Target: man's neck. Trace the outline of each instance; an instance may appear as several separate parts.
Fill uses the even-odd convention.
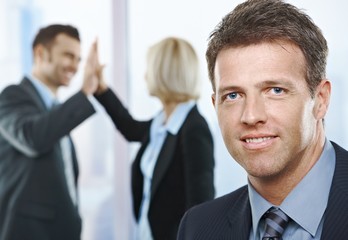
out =
[[[283,169],[283,171],[274,176],[266,177],[256,177],[248,175],[248,179],[256,191],[264,198],[269,202],[275,205],[279,206],[289,194],[297,185],[307,174],[309,172],[319,159],[321,155],[324,148],[325,140],[324,131],[323,126],[318,126],[318,134],[315,140],[313,140],[313,145],[308,147],[308,148],[302,156],[298,156],[298,159],[296,164],[291,165],[287,168]]]
[[[51,84],[50,83],[47,79],[48,78],[45,78],[38,70],[37,72],[35,68],[33,68],[32,75],[33,77],[39,81],[48,88],[55,97],[57,96],[57,94],[58,88]]]

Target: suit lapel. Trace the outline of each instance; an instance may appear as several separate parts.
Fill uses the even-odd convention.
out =
[[[238,240],[242,240],[249,239],[250,232],[251,228],[251,209],[249,201],[248,192],[247,187],[245,187],[239,198],[235,202],[235,204],[231,209],[228,214],[228,218],[230,223],[231,233],[230,239]],[[225,234],[223,235],[227,237]]]
[[[173,135],[168,132],[161,151],[157,160],[154,171],[153,176],[151,188],[151,198],[153,198],[154,194],[156,191],[159,185],[173,158],[176,147],[177,139],[177,137]]]
[[[43,98],[42,100],[39,94],[31,82],[27,77],[24,77],[20,84],[27,92],[35,102],[38,107],[43,111],[46,111],[47,109],[44,103]]]
[[[147,146],[149,143],[149,134],[146,134],[143,141],[141,146],[132,164],[132,172],[131,177],[132,175],[132,183],[133,205],[135,216],[137,220],[138,220],[140,212],[140,208],[142,200],[143,194],[144,177],[141,171],[140,166],[141,159]]]
[[[335,171],[329,197],[328,205],[325,214],[325,218],[322,235],[321,239],[326,240],[348,238],[348,223],[347,219],[348,213],[348,203],[347,205],[348,197],[348,153],[343,149],[336,144],[332,143],[335,149],[336,153],[336,164]]]
[[[77,180],[79,173],[79,171],[77,159],[75,148],[71,137],[69,134],[68,136],[71,148],[72,160],[74,176],[75,185],[77,185]]]

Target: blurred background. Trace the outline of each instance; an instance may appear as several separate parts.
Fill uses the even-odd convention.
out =
[[[24,74],[30,72],[32,63],[31,46],[33,37],[40,27],[53,23],[72,24],[79,29],[82,41],[82,60],[79,71],[69,88],[59,90],[59,95],[63,100],[79,90],[82,82],[81,75],[88,50],[93,41],[98,37],[101,61],[106,64],[105,75],[108,83],[118,94],[135,117],[139,119],[147,119],[159,111],[160,103],[148,95],[143,76],[145,72],[145,58],[148,47],[162,38],[169,36],[178,36],[184,38],[192,43],[200,58],[202,85],[202,96],[199,102],[200,110],[207,120],[214,136],[216,161],[215,176],[216,197],[221,196],[245,184],[247,180],[245,172],[228,154],[223,143],[210,97],[212,93],[206,70],[205,53],[208,37],[221,18],[242,1],[234,0],[218,0],[212,1],[190,0],[52,0],[0,0],[0,71],[1,75],[0,90],[9,84],[19,82]],[[94,101],[98,113],[74,130],[72,134],[77,150],[80,167],[80,211],[83,218],[83,240],[131,240],[134,224],[131,208],[130,185],[130,164],[139,145],[135,143],[128,144],[116,130],[102,108]],[[340,0],[323,1],[311,0],[289,0],[289,2],[305,10],[322,30],[328,41],[330,50],[328,62],[327,76],[332,82],[333,88],[330,109],[326,119],[327,137],[348,149],[348,129],[345,124],[348,119],[348,112],[346,104],[348,100],[348,71],[348,22],[346,18],[348,2]]]

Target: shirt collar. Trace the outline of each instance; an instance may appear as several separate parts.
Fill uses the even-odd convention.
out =
[[[336,158],[334,149],[330,141],[326,140],[323,151],[318,161],[301,181],[290,193],[279,207],[284,212],[298,224],[313,236],[315,235],[325,211],[328,202],[328,198],[333,177]],[[262,216],[272,205],[256,192],[249,182],[248,184],[250,203],[251,203],[253,230],[253,234],[257,233],[258,224]]]
[[[162,111],[154,118],[153,123],[151,126],[151,132],[156,131],[167,131],[174,135],[176,135],[181,127],[186,118],[188,114],[195,104],[195,101],[191,100],[190,101],[178,104],[174,111],[173,112],[170,116],[166,124],[164,126],[163,124],[165,117],[165,113]]]
[[[56,98],[49,88],[39,80],[32,75],[29,75],[28,78],[34,86],[37,91],[44,102],[46,107],[49,108],[51,108]]]

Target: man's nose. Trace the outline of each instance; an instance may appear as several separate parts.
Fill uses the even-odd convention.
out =
[[[244,124],[251,125],[255,125],[259,123],[265,123],[267,120],[267,116],[265,102],[263,97],[261,96],[247,96],[244,103],[243,110],[241,118],[241,122]]]

